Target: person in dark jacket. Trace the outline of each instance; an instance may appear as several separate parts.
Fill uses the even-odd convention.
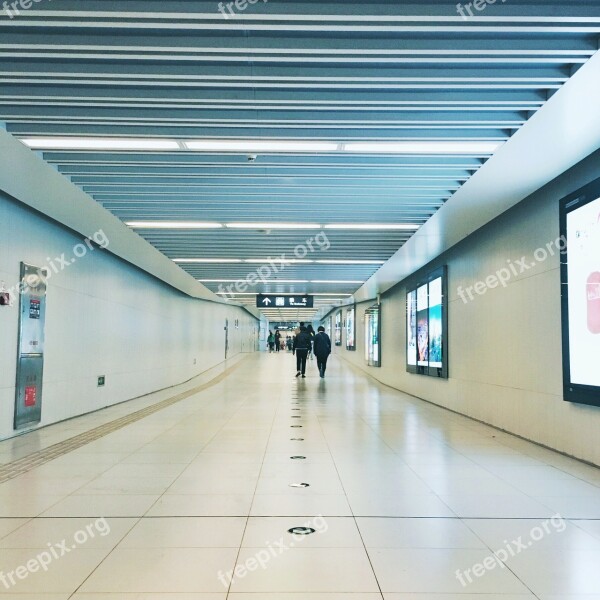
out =
[[[274,351],[275,341],[275,337],[272,332],[272,331],[269,330],[269,335],[267,339],[267,341],[270,354]]]
[[[293,349],[296,355],[297,367],[297,372],[296,377],[302,376],[304,379],[306,370],[306,362],[309,351],[311,347],[311,337],[303,323],[301,324],[299,333],[295,336],[294,340]]]
[[[277,329],[275,333],[275,346],[276,352],[279,352],[281,347],[281,334],[279,330]]]
[[[317,365],[321,378],[324,378],[327,365],[328,358],[331,353],[331,341],[329,337],[325,332],[325,327],[320,326],[313,342],[313,351],[317,361]]]

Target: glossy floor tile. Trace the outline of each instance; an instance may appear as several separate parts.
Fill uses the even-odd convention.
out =
[[[600,600],[600,470],[379,385],[334,356],[325,381],[310,371],[306,380],[297,381],[291,355],[250,355],[226,377],[206,389],[0,485],[0,600],[422,600]],[[22,457],[178,393],[178,388],[0,443],[2,462]],[[56,554],[44,569],[35,564],[48,551]],[[15,581],[7,587],[1,582],[6,573]]]
[[[280,592],[298,593],[334,592],[351,593],[377,592],[379,588],[365,548],[303,548],[293,547],[273,556],[270,560],[252,571],[248,569],[234,576],[231,588],[232,592],[250,592],[259,593]],[[249,548],[241,550],[236,566],[248,566],[257,553],[254,549]]]

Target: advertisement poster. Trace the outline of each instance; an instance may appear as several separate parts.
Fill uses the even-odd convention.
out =
[[[429,367],[429,315],[428,286],[424,285],[417,289],[417,362],[418,366]]]
[[[342,346],[342,314],[340,310],[335,316],[335,346]]]
[[[442,318],[443,304],[442,277],[433,280],[429,284],[429,322],[428,326],[429,330],[429,367],[442,368],[443,334],[443,325]]]
[[[355,350],[355,308],[347,309],[346,316],[346,346],[347,350]]]
[[[447,279],[448,275],[447,267],[443,266],[430,273],[419,282],[415,282],[414,287],[409,289],[406,298],[406,369],[409,373],[447,379],[449,375],[447,343],[448,335]]]
[[[330,339],[331,339],[332,335],[332,317],[328,317],[325,323],[325,326],[326,332]]]
[[[408,293],[407,297],[407,364],[410,366],[417,367],[417,309],[416,290]]]
[[[368,366],[381,367],[380,345],[380,310],[379,306],[373,306],[365,312],[365,356]]]
[[[568,262],[567,266],[568,278],[568,324],[570,373],[572,384],[600,387],[600,371],[599,367],[600,347],[600,199],[596,199],[567,214]]]

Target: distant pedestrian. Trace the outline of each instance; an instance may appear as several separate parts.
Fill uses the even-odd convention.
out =
[[[331,341],[329,337],[325,332],[325,327],[320,326],[314,340],[314,353],[317,361],[317,365],[321,378],[324,378],[326,370],[328,357],[331,353]]]
[[[277,329],[275,333],[275,343],[276,351],[279,352],[281,348],[281,334],[279,330]]]
[[[309,351],[311,347],[311,337],[303,323],[302,323],[299,331],[294,340],[293,349],[296,355],[297,371],[296,377],[302,376],[302,378],[305,378],[306,368],[306,362]]]
[[[308,324],[307,327],[307,331],[311,337],[311,346],[309,350],[309,357],[311,361],[313,358],[313,345],[315,337],[315,332],[313,327],[312,324]]]
[[[270,353],[274,351],[275,345],[275,337],[273,333],[269,329],[269,335],[267,339],[268,346],[269,350]]]

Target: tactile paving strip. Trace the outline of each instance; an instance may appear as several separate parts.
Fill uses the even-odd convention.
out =
[[[79,448],[144,418],[200,392],[220,382],[242,363],[240,361],[214,379],[197,387],[137,411],[53,445],[7,464],[0,466],[0,484],[26,473],[31,470]]]

